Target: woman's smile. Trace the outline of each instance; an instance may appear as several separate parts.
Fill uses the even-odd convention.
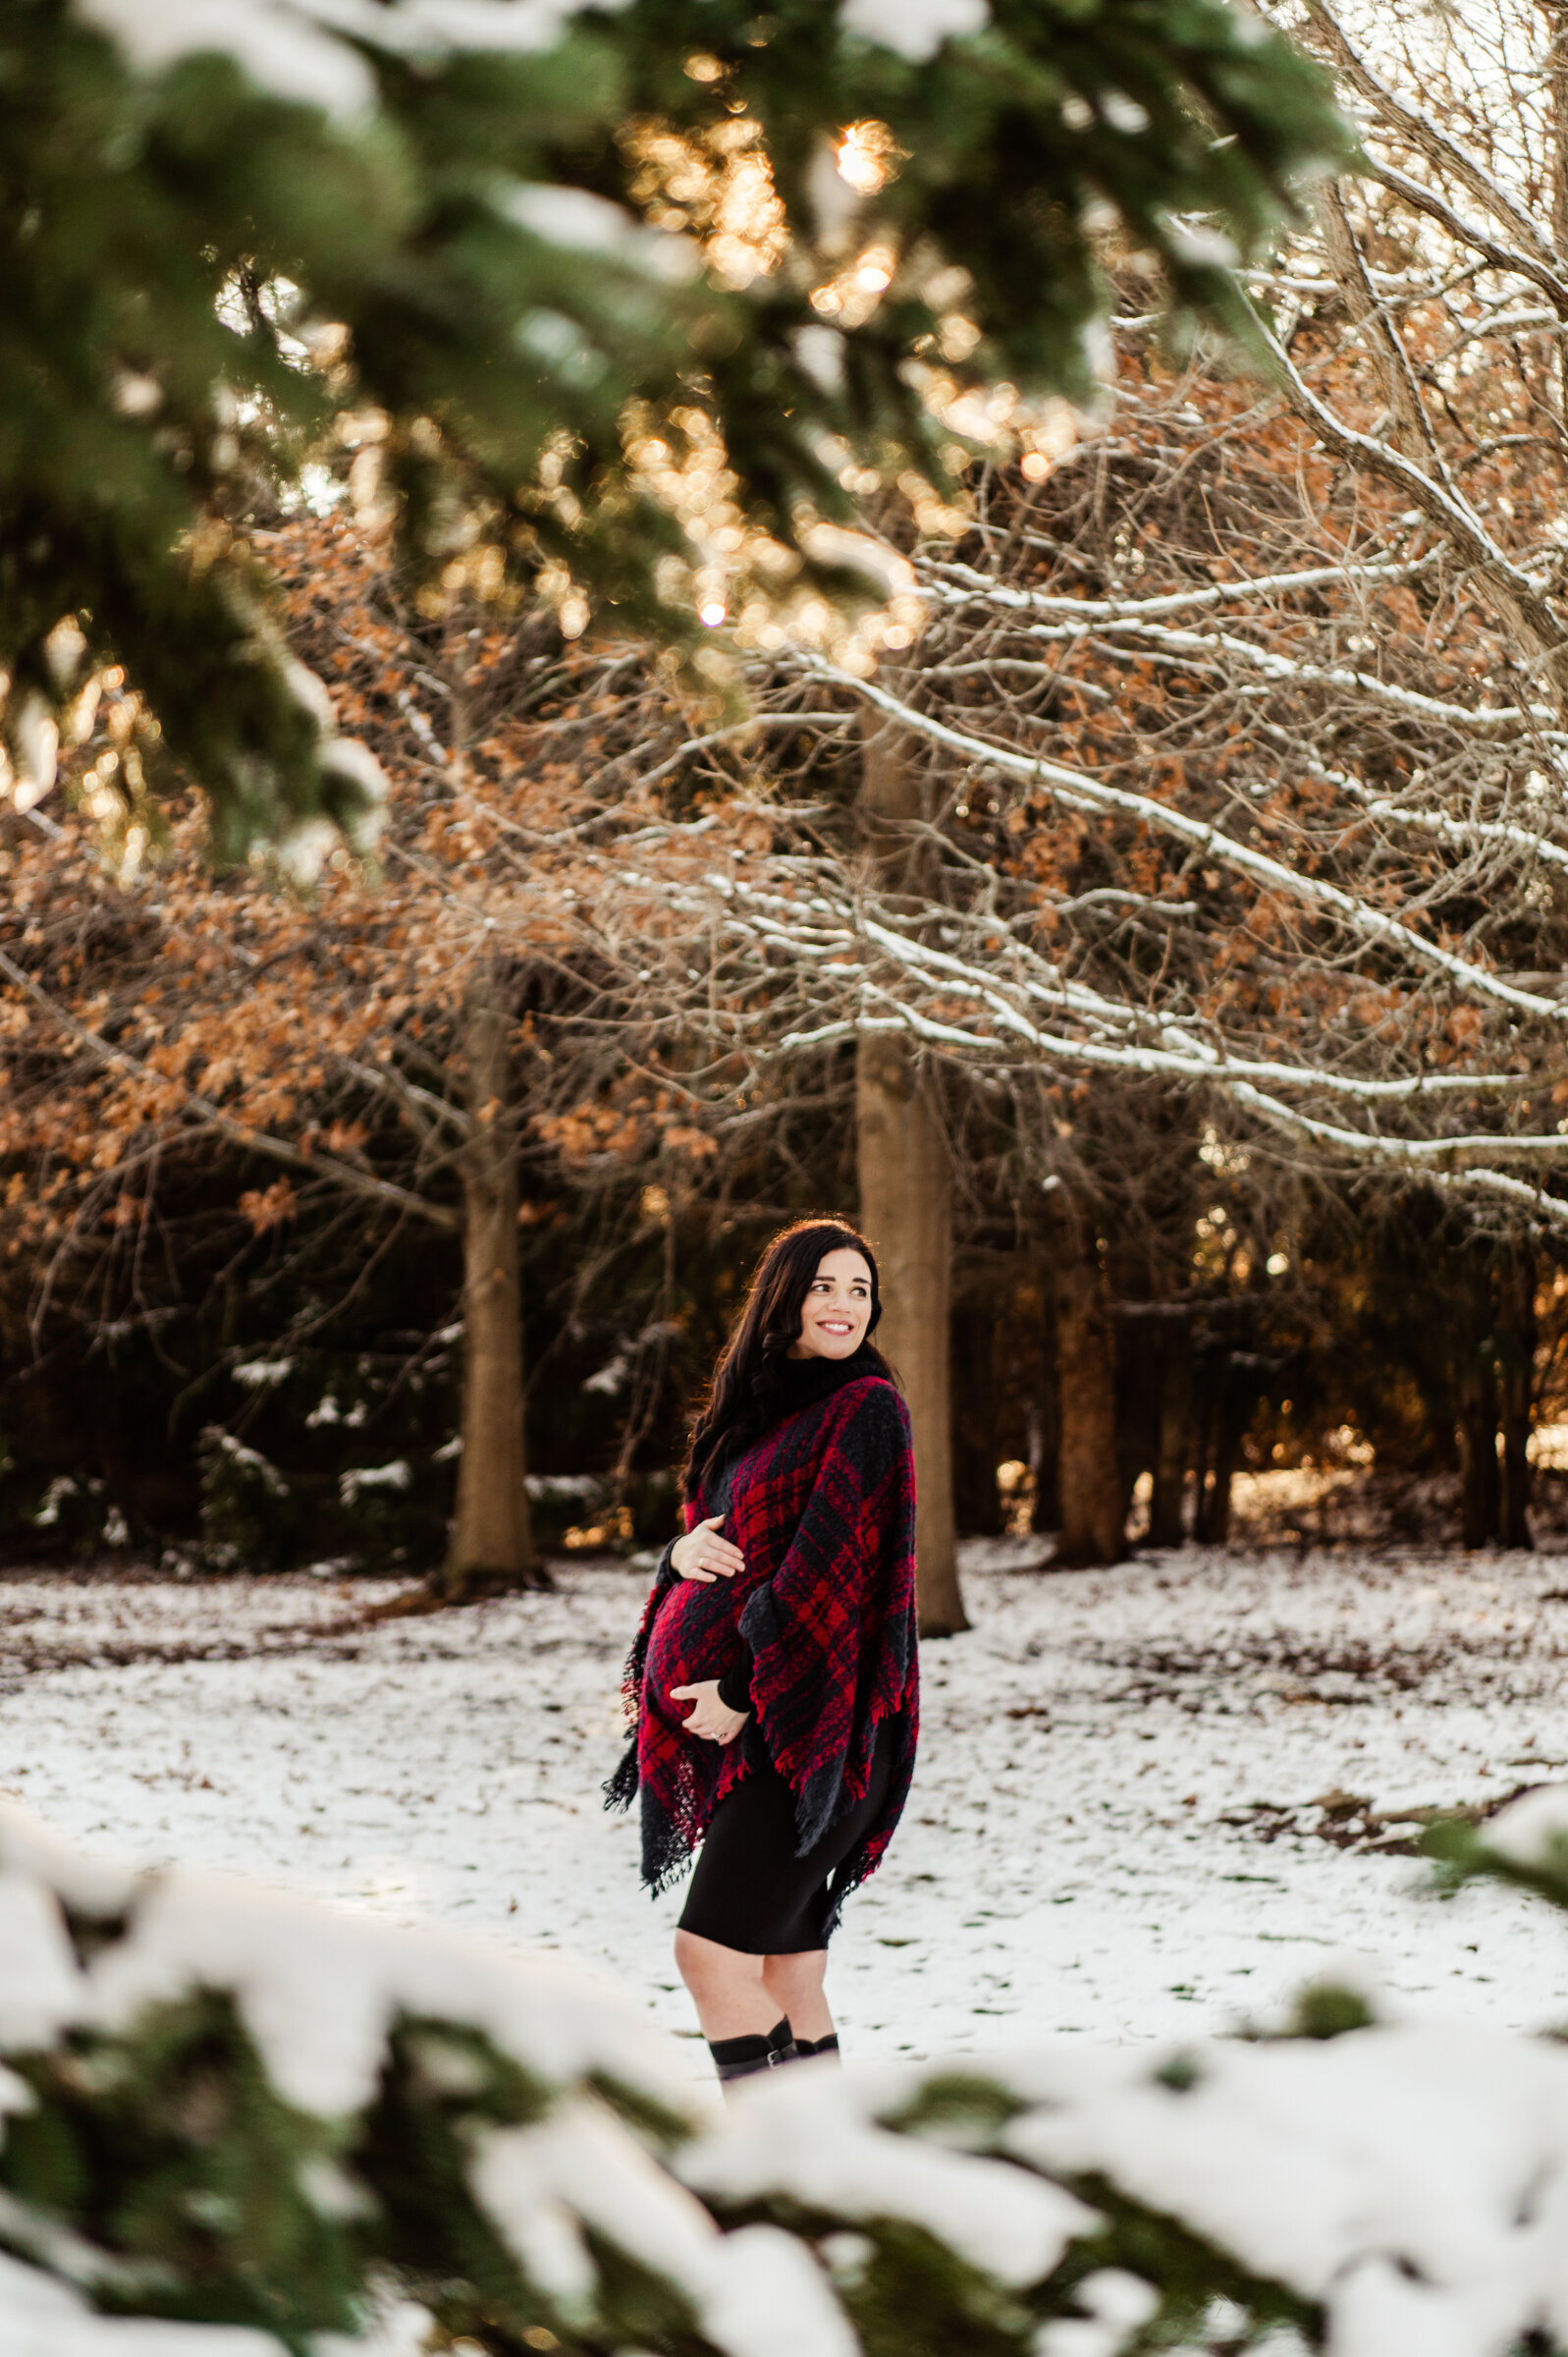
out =
[[[816,1356],[838,1360],[852,1355],[866,1335],[872,1312],[872,1275],[864,1255],[851,1248],[838,1248],[823,1256],[802,1304],[800,1336],[788,1353],[794,1359]]]

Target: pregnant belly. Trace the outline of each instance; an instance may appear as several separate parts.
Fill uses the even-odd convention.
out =
[[[734,1593],[733,1582],[679,1582],[659,1610],[651,1635],[644,1672],[642,1704],[675,1727],[682,1726],[692,1707],[689,1702],[671,1701],[671,1688],[722,1676],[738,1652],[738,1617],[745,1596]]]

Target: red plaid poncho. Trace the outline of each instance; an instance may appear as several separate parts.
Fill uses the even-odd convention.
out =
[[[771,1761],[795,1793],[798,1855],[810,1848],[868,1789],[876,1729],[892,1720],[892,1771],[886,1807],[864,1840],[837,1872],[834,1891],[839,1899],[878,1865],[907,1798],[919,1726],[914,1576],[914,1476],[907,1410],[892,1384],[867,1375],[787,1416],[730,1467],[724,1532],[745,1556],[745,1569],[728,1581],[689,1582],[661,1564],[627,1667],[625,1688],[633,1745],[606,1791],[612,1806],[642,1796],[643,1880],[656,1891],[674,1880],[703,1836],[718,1801],[763,1759]],[[739,1635],[753,1649],[752,1718],[738,1741],[727,1747],[685,1733],[688,1705],[671,1701],[671,1688],[721,1677],[737,1657]],[[719,1508],[700,1496],[684,1509],[687,1529]]]

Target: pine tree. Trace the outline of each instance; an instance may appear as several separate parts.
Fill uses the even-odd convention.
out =
[[[749,0],[645,0],[609,10],[559,0],[403,0],[355,11],[255,0],[171,13],[154,0],[5,0],[0,7],[0,666],[13,793],[26,804],[49,789],[57,744],[104,669],[118,666],[160,717],[166,749],[211,795],[221,853],[270,837],[300,863],[374,814],[379,778],[282,649],[250,522],[266,500],[296,496],[335,418],[356,419],[372,440],[404,544],[436,584],[456,567],[524,595],[541,580],[669,635],[691,630],[690,542],[643,464],[648,446],[732,475],[744,523],[796,551],[809,521],[843,513],[845,460],[941,469],[941,401],[988,384],[1085,391],[1102,294],[1093,242],[1108,204],[1132,244],[1161,257],[1176,310],[1242,320],[1227,263],[1255,247],[1287,203],[1291,173],[1345,146],[1323,77],[1283,39],[1224,0],[787,0],[759,16]]]

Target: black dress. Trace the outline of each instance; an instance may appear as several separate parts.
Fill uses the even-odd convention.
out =
[[[771,1764],[759,1764],[718,1803],[704,1840],[679,1921],[679,1928],[745,1954],[782,1955],[826,1948],[834,1871],[854,1851],[883,1810],[891,1773],[890,1741],[886,1725],[877,1733],[868,1794],[802,1855],[796,1855],[795,1794]]]
[[[797,1854],[795,1795],[767,1756],[753,1726],[735,1739],[749,1742],[750,1773],[719,1802],[707,1831],[679,1921],[680,1929],[740,1952],[765,1955],[800,1953],[826,1947],[834,1871],[856,1850],[885,1805],[892,1767],[889,1727],[884,1724],[877,1736],[867,1795],[802,1854]],[[784,1360],[783,1415],[792,1414],[874,1368],[859,1352],[846,1360]],[[721,1697],[732,1709],[748,1711],[751,1657],[745,1647],[720,1682]]]

